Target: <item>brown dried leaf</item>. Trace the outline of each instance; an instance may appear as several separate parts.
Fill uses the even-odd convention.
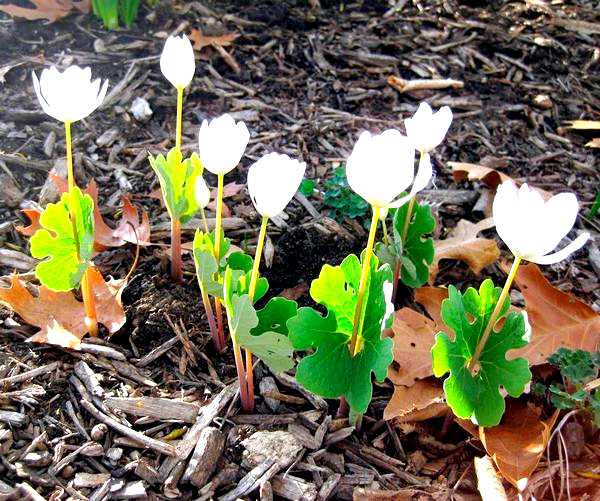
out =
[[[434,260],[430,268],[430,283],[434,280],[439,270],[439,261],[443,259],[450,259],[465,261],[476,274],[480,273],[483,268],[495,262],[498,258],[500,254],[496,241],[492,239],[482,238],[477,236],[479,232],[494,227],[494,223],[492,218],[488,218],[476,223],[472,223],[466,220],[460,220],[457,225],[445,240],[438,240],[434,242],[435,252]]]
[[[122,218],[115,229],[108,226],[101,215],[98,200],[98,190],[95,180],[92,179],[83,193],[91,195],[94,202],[95,250],[100,251],[110,247],[118,247],[123,245],[127,242],[144,246],[150,245],[150,225],[148,213],[142,209],[141,219],[137,209],[126,196],[122,196],[123,208]],[[40,228],[39,219],[41,212],[37,209],[23,209],[23,213],[32,221],[28,227],[18,226],[16,230],[29,237]],[[67,190],[67,180],[50,173],[50,178],[62,194]]]
[[[71,292],[54,292],[43,286],[37,288],[38,296],[33,296],[16,275],[12,275],[11,280],[11,286],[7,288],[0,288],[0,301],[5,303],[27,323],[41,329],[27,340],[30,342],[52,344],[77,349],[81,340],[88,331],[84,322],[85,312],[83,303],[79,302]],[[124,324],[126,319],[121,300],[121,294],[126,284],[124,280],[117,281],[110,279],[107,283],[97,269],[93,268],[90,272],[90,280],[96,301],[96,311],[98,322],[104,324],[111,334],[119,330]]]
[[[89,13],[90,9],[90,0],[83,0],[79,1],[69,0],[28,0],[36,7],[32,8],[25,8],[21,6],[12,4],[4,5],[0,5],[0,10],[13,17],[19,17],[31,20],[45,19],[51,22],[54,22],[70,14],[74,8],[84,13]]]
[[[594,148],[600,148],[600,137],[590,140],[590,141],[584,145],[587,147]]]
[[[219,46],[223,47],[230,46],[239,36],[239,34],[233,33],[227,33],[217,36],[210,36],[204,35],[200,29],[192,29],[192,30],[189,36],[193,43],[193,48],[198,51],[201,51],[204,47],[211,46]]]
[[[293,287],[284,289],[279,295],[290,300],[296,300],[303,296],[309,289],[309,284],[305,282],[302,282],[297,285]]]
[[[388,378],[396,385],[412,386],[416,380],[432,375],[431,347],[433,346],[435,334],[446,329],[441,320],[440,313],[441,301],[445,298],[438,288],[426,287],[417,290],[416,300],[425,305],[432,318],[438,318],[437,322],[412,309],[406,307],[399,310],[395,313],[392,327],[394,346],[394,363],[388,368]]]
[[[537,265],[531,263],[520,267],[515,280],[524,297],[528,317],[532,330],[530,345],[515,351],[513,357],[522,356],[528,359],[531,365],[543,364],[549,356],[561,347],[591,351],[597,350],[600,345],[600,315],[587,305],[574,297],[554,287],[544,276]]]
[[[508,400],[506,413],[501,424],[490,428],[479,427],[479,436],[487,452],[493,460],[503,477],[520,490],[526,487],[527,480],[537,466],[546,448],[552,428],[558,416],[558,410],[551,418],[544,422],[540,419],[541,409],[530,405],[524,405],[516,400]]]
[[[447,412],[448,408],[444,401],[443,389],[437,382],[428,380],[421,380],[416,382],[411,386],[396,385],[392,397],[389,402],[384,411],[384,420],[393,420],[394,425],[406,422],[411,422],[422,421],[441,416]]]

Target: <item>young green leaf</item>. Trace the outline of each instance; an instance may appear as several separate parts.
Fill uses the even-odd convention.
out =
[[[48,204],[41,214],[39,222],[43,229],[38,230],[31,238],[31,254],[34,258],[43,259],[36,267],[35,274],[42,284],[54,291],[70,291],[78,286],[85,271],[88,267],[93,253],[94,235],[93,202],[89,195],[84,195],[79,188],[75,187],[63,194],[59,202]],[[71,218],[71,213],[75,218],[75,225]]]
[[[252,269],[254,261],[252,257],[242,252],[235,252],[227,256],[227,266],[232,269],[233,273],[234,281],[236,285],[235,293],[239,295],[248,294],[249,290]],[[256,286],[253,298],[253,303],[257,302],[265,295],[268,290],[269,286],[267,279],[263,277],[259,277]]]
[[[177,148],[173,148],[168,153],[166,159],[162,154],[155,157],[149,156],[149,161],[159,180],[164,201],[171,218],[183,223],[190,220],[200,208],[196,196],[196,181],[203,171],[198,155],[194,152],[190,158],[183,160],[181,152]]]
[[[297,315],[298,307],[296,302],[282,297],[272,297],[265,306],[265,307],[257,311],[258,323],[251,331],[252,336],[257,336],[270,331],[286,335],[288,334],[287,321]]]
[[[433,240],[430,235],[435,230],[435,219],[428,204],[420,204],[415,201],[405,241],[403,242],[401,279],[404,284],[412,288],[420,287],[426,283],[429,277],[429,268],[434,258],[434,249]],[[401,238],[408,212],[408,203],[397,209],[393,219],[394,239]]]
[[[595,378],[597,375],[600,364],[594,358],[591,352],[583,350],[572,350],[564,348],[560,348],[547,359],[549,363],[559,368],[562,375],[575,385],[582,385]],[[595,354],[597,359],[599,354]]]
[[[223,286],[221,277],[227,265],[228,259],[227,255],[231,246],[230,240],[222,236],[220,250],[220,266],[217,266],[217,261],[214,255],[215,251],[215,237],[214,232],[206,233],[197,228],[194,238],[193,245],[193,253],[196,270],[197,279],[202,285],[206,293],[214,297],[223,298]]]
[[[289,337],[296,350],[316,350],[301,360],[296,371],[296,379],[308,389],[326,398],[346,397],[353,415],[365,413],[372,397],[371,372],[379,382],[386,377],[388,365],[393,361],[391,338],[381,339],[382,325],[388,309],[384,290],[384,283],[391,280],[391,269],[386,265],[379,268],[376,256],[372,258],[362,335],[363,349],[353,357],[348,349],[352,334],[354,312],[357,300],[356,293],[360,279],[361,265],[356,255],[349,255],[340,266],[324,266],[318,279],[311,285],[311,297],[329,309],[326,317],[310,307],[299,308],[297,315],[288,321]]]
[[[504,399],[500,393],[500,387],[504,387],[510,396],[517,397],[524,391],[525,385],[532,379],[526,358],[507,360],[506,355],[509,350],[524,347],[529,341],[529,332],[523,313],[510,313],[499,331],[493,330],[480,356],[478,369],[474,375],[467,367],[500,296],[501,288],[495,288],[492,281],[488,279],[481,284],[479,290],[470,287],[463,296],[454,286],[449,286],[449,296],[442,304],[442,320],[455,332],[455,340],[451,341],[445,333],[438,333],[432,351],[434,376],[440,377],[449,372],[450,374],[444,382],[444,390],[448,404],[456,416],[465,419],[470,419],[484,427],[494,426],[499,423],[505,409]],[[510,303],[507,299],[501,310],[499,320],[507,314]]]
[[[271,331],[264,332],[259,335],[252,335],[251,331],[259,325],[259,319],[250,299],[247,294],[239,295],[235,293],[237,286],[234,282],[234,270],[227,267],[224,277],[224,300],[230,333],[241,347],[249,350],[262,360],[272,371],[281,372],[293,368],[293,350],[290,342],[286,335]]]

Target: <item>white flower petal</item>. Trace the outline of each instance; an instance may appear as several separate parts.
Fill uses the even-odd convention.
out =
[[[289,203],[298,189],[304,175],[306,164],[288,156],[275,153],[270,153],[263,156],[249,168],[247,184],[251,198],[257,210],[262,216],[273,217],[281,213]]]
[[[199,175],[196,180],[195,189],[195,194],[198,204],[201,208],[205,208],[209,204],[210,198],[210,190],[207,185],[203,177]]]
[[[548,254],[543,256],[535,256],[528,259],[530,261],[539,264],[547,265],[548,264],[553,264],[563,260],[573,253],[578,250],[587,242],[590,237],[590,233],[582,233],[566,247],[552,254]]]
[[[199,156],[204,167],[210,172],[214,174],[225,174],[235,168],[239,163],[248,143],[250,135],[245,123],[241,121],[236,123],[234,119],[228,113],[209,121],[204,120],[199,131]]]
[[[452,119],[452,112],[448,106],[444,106],[434,113],[428,103],[422,102],[413,116],[405,120],[405,125],[407,136],[417,150],[421,152],[429,152],[442,142],[450,126]]]
[[[161,71],[167,80],[176,88],[186,88],[191,82],[195,72],[195,58],[192,45],[186,34],[179,36],[169,36],[165,43],[160,60],[160,65]]]

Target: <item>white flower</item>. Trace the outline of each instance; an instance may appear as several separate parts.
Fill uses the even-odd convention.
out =
[[[203,177],[202,176],[198,176],[195,183],[195,194],[198,205],[202,208],[205,208],[209,203],[211,194],[209,189]]]
[[[422,102],[413,116],[405,120],[405,127],[407,136],[417,150],[422,153],[427,153],[431,151],[442,142],[449,128],[452,121],[452,112],[448,106],[444,106],[434,113],[428,103]]]
[[[62,73],[55,67],[43,70],[39,81],[35,72],[32,73],[34,88],[40,103],[45,113],[59,121],[73,123],[88,116],[102,104],[107,91],[108,79],[102,84],[100,78],[91,82],[91,71],[89,67],[83,69],[77,66],[70,66]]]
[[[409,140],[398,131],[393,129],[389,129],[378,135],[372,135],[366,131],[361,134],[346,164],[346,173],[348,182],[351,188],[373,206],[381,208],[401,206],[426,186],[432,175],[432,167],[428,156],[420,163],[416,177],[414,170],[414,162],[415,150]],[[397,200],[393,200],[408,188],[412,182],[413,186],[409,194]]]
[[[160,67],[163,74],[168,81],[176,88],[185,88],[190,84],[193,78],[195,70],[195,60],[193,48],[191,42],[184,34],[178,37],[174,36],[169,36],[165,43],[160,60]]]
[[[539,264],[552,264],[562,260],[583,246],[590,236],[586,233],[582,234],[560,251],[550,254],[573,227],[579,207],[577,199],[572,193],[562,193],[554,196],[547,201],[543,199],[539,192],[530,188],[524,183],[519,189],[509,180],[499,186],[493,203],[493,215],[497,231],[499,235],[514,255],[526,260]]]
[[[264,217],[275,217],[283,211],[297,191],[305,172],[306,164],[283,154],[269,153],[261,158],[248,169],[248,187],[251,198],[258,212]]]
[[[225,114],[210,121],[204,120],[199,131],[199,154],[203,167],[214,174],[226,174],[238,165],[248,143],[250,135],[248,129],[243,121],[236,122],[229,114]]]

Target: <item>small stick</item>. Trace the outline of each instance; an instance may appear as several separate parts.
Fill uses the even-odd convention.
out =
[[[17,375],[4,378],[0,380],[0,386],[5,385],[10,385],[23,382],[25,381],[29,381],[38,376],[44,374],[54,371],[59,366],[59,362],[55,362],[27,371]]]
[[[423,79],[407,80],[394,76],[390,76],[387,83],[400,92],[403,93],[421,90],[434,90],[450,88],[459,89],[464,87],[464,82],[452,79]]]

